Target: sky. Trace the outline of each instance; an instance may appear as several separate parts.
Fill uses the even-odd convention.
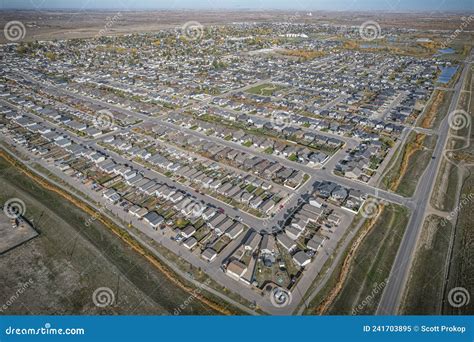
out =
[[[93,9],[204,9],[280,9],[308,11],[323,10],[346,11],[422,11],[440,11],[455,11],[474,12],[474,0],[0,0],[0,9],[65,9],[70,8]]]

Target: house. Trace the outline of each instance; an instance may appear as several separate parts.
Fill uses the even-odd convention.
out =
[[[311,198],[309,201],[309,203],[310,205],[315,207],[317,208],[321,208],[322,206],[322,202],[316,198]]]
[[[221,213],[216,216],[213,217],[208,223],[209,227],[214,230],[218,225],[226,219],[227,219],[227,216],[224,214]]]
[[[137,185],[139,190],[143,192],[144,192],[148,189],[152,188],[157,183],[153,180],[151,180],[147,178],[144,178],[141,183],[142,184]]]
[[[110,201],[111,202],[115,202],[119,200],[120,199],[120,195],[113,189],[108,189],[103,193],[103,197],[104,197]]]
[[[344,173],[345,176],[350,179],[358,179],[363,173],[363,171],[358,167],[356,167]]]
[[[129,185],[137,186],[135,185],[140,182],[143,178],[143,176],[139,174],[138,174],[125,182]]]
[[[253,194],[250,193],[246,191],[242,191],[244,192],[241,192],[239,201],[243,203],[244,203],[248,204],[251,199],[253,198]]]
[[[300,213],[304,215],[307,219],[307,222],[311,221],[313,222],[317,222],[318,220],[324,212],[324,208],[319,208],[312,206],[308,204],[304,204],[306,205],[303,205],[300,211]]]
[[[288,236],[289,237],[293,240],[297,240],[301,235],[303,231],[303,229],[298,229],[297,227],[291,226],[286,228],[285,227],[285,231]]]
[[[221,222],[215,227],[214,231],[217,235],[221,235],[229,229],[234,223],[234,221],[228,217]]]
[[[222,195],[226,195],[228,192],[233,186],[231,182],[227,182],[229,183],[226,183],[219,188],[217,189],[217,193],[221,194]]]
[[[275,202],[271,199],[266,200],[264,203],[259,206],[259,209],[264,213],[268,215],[275,206]]]
[[[72,144],[71,140],[64,138],[63,139],[56,141],[55,144],[58,145],[58,146],[63,148],[71,145]]]
[[[205,260],[209,262],[212,262],[217,256],[217,252],[215,251],[211,248],[207,248],[202,252],[201,257]]]
[[[151,211],[147,213],[143,218],[151,227],[155,229],[159,227],[164,221],[164,218],[154,211]]]
[[[221,181],[218,179],[217,179],[213,181],[208,185],[209,189],[214,190],[214,191],[218,189],[221,184]]]
[[[292,189],[295,189],[300,186],[300,185],[303,181],[305,173],[301,171],[296,171],[298,172],[294,172],[290,177],[286,177],[286,179],[284,183],[284,186]]]
[[[327,154],[320,152],[314,152],[308,155],[308,165],[310,166],[314,166],[322,164],[327,160],[329,156]]]
[[[102,134],[103,133],[99,130],[93,127],[88,127],[84,132],[88,135],[94,138],[96,138]]]
[[[256,232],[254,231],[252,231],[248,236],[244,243],[243,242],[244,249],[252,252],[256,249],[260,242],[262,238],[262,236]]]
[[[175,192],[167,197],[173,203],[177,203],[184,198],[184,194],[183,193],[178,191],[179,192]]]
[[[130,170],[126,171],[123,175],[124,179],[127,181],[135,177],[137,174],[136,172],[132,170]]]
[[[298,215],[298,217],[294,216],[296,217],[291,221],[291,227],[288,228],[294,228],[300,231],[302,231],[305,229],[308,222],[308,218],[304,215]],[[289,235],[290,237],[292,236],[290,235]],[[299,235],[298,236],[299,238]]]
[[[132,205],[128,210],[128,212],[132,215],[138,217],[136,218],[141,218],[147,214],[148,212],[148,210],[146,208],[138,206],[139,205]]]
[[[261,197],[257,196],[253,198],[250,202],[250,207],[255,209],[259,207],[263,201]]]
[[[306,253],[302,251],[299,251],[293,255],[293,260],[299,267],[303,267],[310,263],[311,259]]]
[[[316,252],[317,251],[321,248],[326,238],[318,235],[314,235],[307,243],[307,248],[312,250]]]
[[[227,269],[226,273],[231,276],[237,279],[239,279],[244,275],[247,270],[247,266],[241,262],[237,260],[233,260],[227,265]]]
[[[347,198],[348,194],[347,190],[344,187],[338,186],[332,191],[331,196],[331,198],[332,200],[341,202],[345,200]]]
[[[263,235],[260,248],[261,253],[265,255],[273,255],[275,252],[275,239],[273,235],[272,235],[266,234],[268,235]]]
[[[333,224],[337,225],[339,224],[341,219],[340,218],[339,216],[335,214],[330,214],[332,215],[329,215],[327,219],[328,221],[329,222]]]
[[[187,217],[191,217],[194,218],[201,216],[205,208],[205,206],[200,204],[200,203],[193,201],[189,202],[184,208],[181,209],[181,213]]]
[[[202,218],[207,221],[211,219],[216,213],[216,210],[215,210],[210,207],[207,207],[202,214]]]
[[[323,198],[329,198],[329,197],[336,186],[336,184],[331,182],[327,182],[320,185],[318,189],[319,191],[319,196]]]
[[[231,239],[235,239],[236,238],[243,232],[245,227],[243,224],[239,223],[234,223],[232,226],[225,231],[225,235]]]
[[[196,231],[196,229],[191,225],[189,225],[181,231],[181,235],[185,238],[188,238],[192,236]]]
[[[184,239],[183,246],[184,246],[188,249],[192,249],[193,247],[197,245],[197,241],[195,237],[190,237],[185,240]]]
[[[277,236],[277,241],[289,252],[290,252],[296,248],[296,244],[294,240],[293,240],[285,233],[279,233]]]

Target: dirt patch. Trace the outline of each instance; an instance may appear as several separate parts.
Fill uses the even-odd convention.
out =
[[[393,191],[397,190],[403,178],[406,173],[410,161],[412,156],[418,151],[423,150],[423,142],[426,136],[427,135],[421,134],[416,134],[414,141],[408,142],[406,147],[403,153],[402,160],[401,164],[399,168],[399,172],[397,172],[398,177],[393,179],[390,183],[389,189]]]
[[[330,292],[326,298],[315,310],[315,314],[320,315],[325,313],[330,307],[334,301],[341,291],[346,280],[348,275],[348,273],[355,255],[359,247],[364,240],[367,235],[375,225],[379,216],[382,211],[384,206],[380,205],[377,210],[377,215],[367,222],[361,230],[359,236],[352,245],[344,261],[341,269],[339,275],[338,279],[335,286]]]
[[[133,282],[140,289],[156,298],[160,298],[168,313],[181,304],[191,295],[197,299],[185,309],[191,314],[207,314],[217,312],[230,315],[230,311],[209,300],[189,286],[183,283],[169,270],[144,249],[125,232],[121,230],[104,217],[100,216],[92,225],[84,226],[80,234],[94,244],[100,245],[106,238],[114,240],[115,245],[105,249],[102,253],[106,254],[108,258],[117,259],[119,271],[115,271],[110,267],[116,280],[105,282],[110,287],[115,289],[118,278],[121,272],[129,282]],[[84,212],[89,215],[95,215],[95,210],[63,190],[56,187],[45,180],[29,172],[9,156],[1,152],[0,156],[20,169],[20,172],[41,186],[41,191],[46,200],[54,194],[59,195],[53,198],[57,206],[64,206],[66,202],[74,212],[68,220],[84,222]],[[135,310],[141,313],[145,313],[146,309],[139,301],[135,306]],[[76,291],[80,294],[70,298],[84,298],[80,286]],[[97,264],[85,257],[80,259],[91,265]],[[161,307],[158,305],[149,305],[155,313]],[[92,229],[96,225],[102,225],[101,231]],[[78,307],[82,308],[84,303],[80,303],[71,306],[74,308]],[[61,277],[61,274],[55,273],[49,278]],[[62,271],[65,267],[53,267],[53,269]],[[70,241],[69,248],[74,249],[73,245]],[[125,309],[125,313],[134,313]],[[48,213],[49,218],[55,216]],[[15,169],[17,176],[19,169]],[[67,226],[63,223],[60,227]],[[198,307],[199,311],[193,311]],[[161,314],[165,313],[161,308]],[[67,311],[71,312],[81,312],[79,311]],[[69,237],[68,241],[73,240]],[[65,307],[70,308],[71,305]]]
[[[404,295],[400,308],[402,314],[420,315],[423,314],[441,314],[442,298],[443,288],[445,277],[445,267],[448,256],[452,227],[451,223],[438,216],[430,215],[425,220],[419,242],[411,268]]]
[[[421,127],[426,128],[431,128],[435,117],[438,112],[438,110],[444,100],[446,93],[441,91],[435,91],[435,94],[431,103],[430,107],[425,114],[422,121],[421,126]]]

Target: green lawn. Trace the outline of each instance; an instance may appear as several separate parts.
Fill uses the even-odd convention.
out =
[[[269,96],[273,95],[275,92],[285,88],[284,86],[269,83],[266,83],[259,85],[249,89],[246,91],[249,93],[258,95]]]

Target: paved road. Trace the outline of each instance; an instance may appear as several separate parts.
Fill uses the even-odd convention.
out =
[[[316,133],[319,135],[329,138],[334,138],[346,143],[351,143],[353,147],[356,147],[358,139],[353,138],[334,134],[326,132],[320,131],[315,132],[314,129],[302,127],[301,125],[287,122],[280,124],[283,126],[295,128],[305,132],[312,133]],[[273,123],[272,118],[269,118],[262,115],[258,115],[249,113],[244,114],[249,117],[254,119],[258,119],[266,123]],[[215,109],[225,110],[225,111],[239,115],[244,113],[237,111],[230,108],[224,108],[217,105],[209,104],[207,105]],[[274,123],[277,125],[280,123]]]
[[[441,161],[443,151],[445,148],[449,131],[448,115],[446,115],[439,128],[439,137],[433,153],[435,157],[430,162],[422,176],[412,200],[417,205],[415,206],[398,251],[389,277],[377,310],[377,314],[383,315],[392,314],[397,314],[401,299],[403,294],[416,244],[422,228],[426,209],[429,202]],[[448,110],[448,114],[456,109],[463,83],[466,77],[469,66],[468,62],[472,59],[472,50],[471,55],[466,59],[464,68],[462,74],[455,87],[455,92]]]
[[[220,145],[228,146],[238,150],[278,162],[285,166],[304,171],[312,177],[306,183],[294,192],[294,196],[289,199],[283,210],[278,211],[271,220],[263,220],[234,209],[211,197],[202,195],[188,187],[171,181],[170,179],[155,172],[147,170],[139,165],[128,160],[108,150],[107,153],[113,155],[116,160],[123,163],[132,163],[146,175],[160,180],[167,183],[171,183],[178,188],[190,193],[198,199],[216,206],[226,207],[226,213],[232,217],[240,216],[247,225],[258,230],[269,230],[274,225],[281,225],[286,216],[298,205],[298,201],[304,196],[311,192],[316,181],[332,181],[347,187],[359,190],[365,193],[373,195],[384,200],[409,207],[413,212],[407,232],[416,236],[417,221],[422,220],[423,215],[420,216],[420,209],[416,204],[420,202],[429,187],[427,182],[430,178],[434,179],[433,168],[435,163],[431,162],[423,178],[423,182],[419,185],[415,197],[410,199],[388,191],[381,190],[374,186],[335,175],[332,172],[335,164],[348,147],[337,152],[335,156],[328,161],[324,168],[317,169],[297,163],[292,162],[286,159],[245,147],[240,144],[204,134],[166,121],[158,117],[152,117],[103,102],[83,95],[61,89],[59,90],[71,96],[91,102],[106,108],[112,109],[142,120],[147,123],[154,123],[208,140],[212,141]],[[268,302],[262,298],[254,301],[265,310],[274,314],[287,314],[289,308],[282,310],[268,307]],[[231,290],[241,293],[251,289],[242,289],[240,284],[229,283],[221,277],[226,275],[217,273],[221,283],[228,283]],[[300,293],[295,300],[293,306],[301,300],[304,293]],[[98,150],[105,151],[93,141],[89,142]],[[408,243],[412,243],[406,233],[403,241],[408,240]],[[405,260],[398,252],[397,259]],[[441,153],[442,149],[438,151],[438,144],[435,153]],[[442,124],[443,129],[447,124],[446,120]],[[58,88],[48,87],[45,87],[58,91]],[[209,271],[206,266],[202,269]],[[406,246],[407,251],[411,246]]]
[[[70,183],[74,182],[76,187],[98,202],[104,204],[102,208],[84,198],[80,199],[99,213],[106,216],[120,228],[125,230],[135,238],[138,242],[144,246],[177,274],[190,282],[199,289],[203,289],[228,302],[243,311],[251,315],[255,315],[257,313],[209,286],[205,283],[201,283],[194,279],[187,273],[183,271],[159,252],[145,240],[132,230],[127,230],[123,228],[123,223],[117,220],[117,216],[126,222],[130,222],[130,216],[125,217],[123,210],[116,206],[106,205],[104,199],[101,195],[90,190],[78,181],[74,181],[71,177],[66,176],[63,172],[55,172],[59,170],[50,167],[45,161],[40,159],[27,161],[23,160],[18,156],[16,156],[31,172],[47,179],[51,183],[76,197],[77,194],[72,193],[62,185],[44,174],[40,173],[30,165],[33,161],[38,163],[45,167],[58,177]],[[133,219],[134,227],[153,239],[166,246],[168,249],[175,250],[176,247],[170,239],[165,239],[162,235],[146,226],[143,222]],[[208,273],[216,273],[217,269],[218,265],[214,263],[212,264],[204,262],[199,258],[192,257],[192,262],[196,267],[200,267]],[[235,282],[221,272],[217,274],[220,281],[224,280],[224,284],[233,286]],[[191,257],[189,253],[180,254],[185,260],[190,261]],[[110,216],[103,208],[105,207],[115,214]],[[29,153],[25,149],[24,153]],[[200,293],[197,289],[195,293]],[[216,278],[216,274],[212,275]]]
[[[344,254],[345,253],[341,253],[346,250],[349,246],[349,244],[358,230],[359,230],[365,221],[366,220],[361,220],[357,226],[352,229],[352,230],[346,237],[342,243],[340,250],[341,252],[336,255],[329,268],[325,273],[323,277],[317,286],[309,295],[305,301],[301,303],[298,310],[295,313],[299,315],[302,315],[312,301],[323,288],[330,279],[333,273],[339,262]]]
[[[281,165],[303,171],[311,175],[314,180],[321,181],[331,181],[369,194],[373,194],[384,200],[398,204],[407,205],[409,201],[404,197],[391,192],[382,190],[364,183],[335,175],[331,172],[322,169],[317,169],[274,155],[270,155],[252,148],[248,148],[236,142],[224,140],[214,136],[207,136],[206,134],[165,121],[158,117],[152,117],[117,106],[86,96],[50,86],[45,86],[46,89],[62,92],[70,96],[90,102],[103,107],[118,111],[124,114],[141,119],[145,122],[158,124],[185,133],[222,145],[233,148],[239,151],[259,156],[266,159],[280,163]],[[331,158],[330,162],[326,163],[325,168],[332,171],[334,163],[338,160],[339,154],[343,150],[339,150],[335,157]],[[33,82],[38,82],[27,75],[23,73],[21,75]],[[297,193],[305,193],[300,188]]]

